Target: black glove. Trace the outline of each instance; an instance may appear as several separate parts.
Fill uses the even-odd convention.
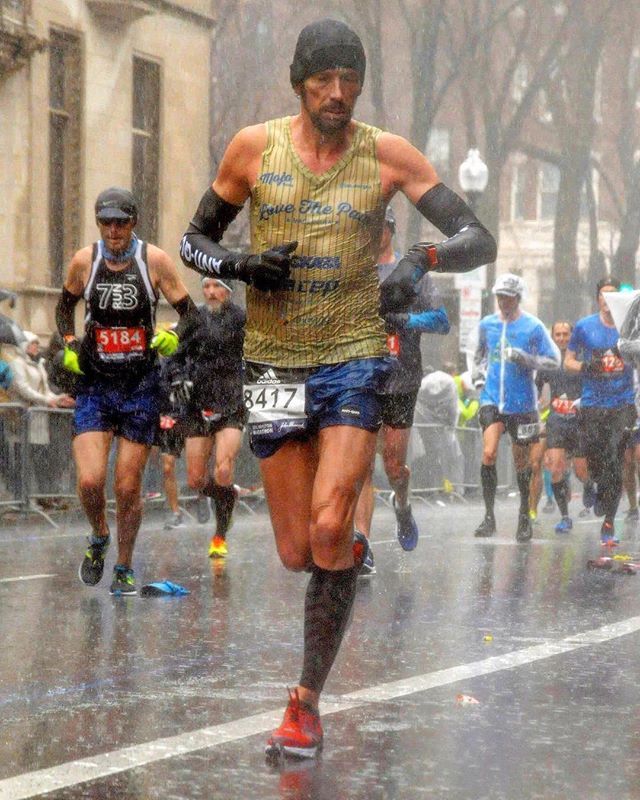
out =
[[[272,248],[258,255],[248,255],[243,257],[237,262],[236,269],[237,278],[263,291],[267,291],[279,289],[289,275],[292,262],[291,255],[298,245],[298,241],[292,241]]]
[[[506,352],[505,357],[507,361],[514,364],[518,366],[525,367],[527,366],[527,360],[526,355],[523,351],[518,348],[508,347]]]
[[[417,297],[415,286],[425,272],[420,263],[420,258],[409,253],[403,257],[393,271],[380,286],[380,315],[385,317],[390,313],[407,311]]]
[[[193,387],[193,382],[186,379],[179,378],[172,380],[170,386],[169,401],[174,408],[188,405]]]
[[[384,316],[385,327],[386,333],[396,333],[406,328],[410,314],[404,313],[390,313]]]

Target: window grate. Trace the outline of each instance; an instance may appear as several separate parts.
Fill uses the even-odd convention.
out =
[[[138,202],[139,214],[137,229],[138,234],[144,241],[158,242],[159,226],[159,145],[160,123],[160,66],[155,62],[135,56],[133,60],[132,167],[132,190]]]
[[[81,140],[82,91],[81,70],[82,64],[80,39],[69,33],[51,30],[49,46],[49,243],[50,278],[53,286],[62,285],[65,266],[79,246],[80,238]]]

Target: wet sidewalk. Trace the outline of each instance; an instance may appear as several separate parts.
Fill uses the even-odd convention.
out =
[[[289,763],[283,770],[267,767],[262,750],[269,731],[280,722],[288,685],[296,685],[301,666],[302,606],[307,576],[288,573],[278,563],[266,514],[239,513],[229,537],[230,556],[225,564],[206,559],[209,527],[196,524],[165,532],[157,512],[145,519],[134,559],[138,584],[168,578],[192,592],[180,598],[110,598],[108,573],[94,590],[81,585],[76,575],[84,546],[84,527],[68,515],[58,532],[33,520],[21,529],[0,526],[0,798],[180,799],[413,800],[417,798],[586,800],[640,798],[640,576],[587,569],[587,561],[600,555],[598,519],[577,520],[571,535],[555,535],[556,516],[541,515],[530,545],[515,544],[516,509],[510,500],[498,510],[498,536],[477,541],[471,533],[483,515],[478,505],[414,506],[422,535],[416,552],[404,554],[395,540],[391,511],[377,507],[372,538],[378,574],[360,581],[352,622],[323,696],[324,752],[316,762]],[[640,554],[640,530],[618,524],[623,538],[617,555]]]

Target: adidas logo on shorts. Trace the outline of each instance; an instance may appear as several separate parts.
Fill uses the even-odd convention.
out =
[[[280,384],[281,380],[277,376],[275,372],[272,368],[269,368],[257,379],[256,384]]]

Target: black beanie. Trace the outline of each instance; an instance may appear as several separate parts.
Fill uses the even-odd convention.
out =
[[[299,84],[311,75],[326,69],[341,68],[352,68],[358,72],[362,84],[364,82],[366,58],[361,40],[355,32],[344,23],[327,18],[310,24],[303,28],[298,38],[292,63],[290,67],[290,78],[292,86]]]

